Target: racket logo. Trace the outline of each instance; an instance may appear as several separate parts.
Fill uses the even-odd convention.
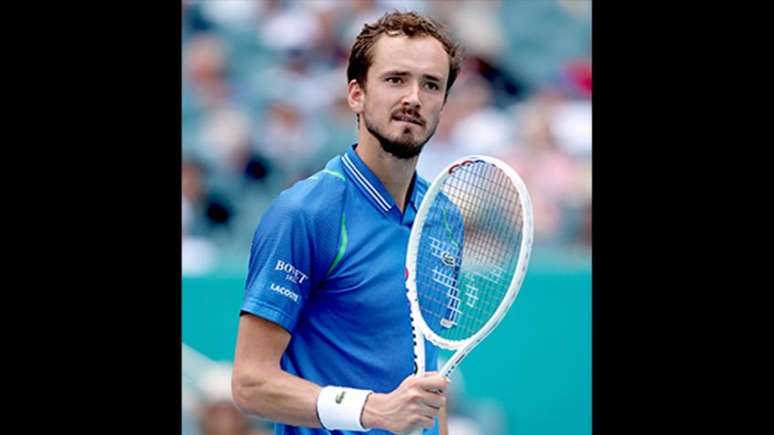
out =
[[[454,267],[456,262],[456,258],[452,255],[447,252],[443,252],[441,255],[441,258],[444,264],[451,267]]]

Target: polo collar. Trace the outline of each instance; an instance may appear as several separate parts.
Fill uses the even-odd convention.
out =
[[[380,211],[386,215],[395,204],[393,198],[380,181],[362,160],[355,151],[357,144],[353,144],[342,157],[343,166],[346,172],[363,193],[368,200]]]

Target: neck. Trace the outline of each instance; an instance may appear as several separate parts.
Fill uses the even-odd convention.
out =
[[[405,211],[405,206],[407,202],[407,195],[418,160],[418,156],[411,159],[400,159],[384,151],[376,138],[369,134],[365,134],[361,131],[358,144],[356,151],[358,155],[369,168],[379,179],[394,199],[401,212]]]

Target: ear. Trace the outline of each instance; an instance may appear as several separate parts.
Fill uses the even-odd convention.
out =
[[[356,114],[360,114],[364,111],[364,107],[365,91],[355,79],[352,79],[348,84],[348,90],[347,101],[352,111]]]

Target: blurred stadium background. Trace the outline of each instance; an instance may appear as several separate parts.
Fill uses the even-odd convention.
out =
[[[228,384],[251,238],[264,209],[280,191],[313,173],[356,140],[355,118],[346,104],[346,63],[350,46],[363,25],[394,9],[415,10],[444,21],[466,49],[466,63],[448,101],[439,128],[420,158],[418,173],[429,180],[452,159],[471,153],[489,154],[507,161],[522,175],[534,199],[536,236],[532,262],[518,300],[500,327],[467,359],[455,377],[450,419],[451,434],[588,435],[591,429],[591,0],[460,0],[438,1],[406,0],[182,0],[182,247],[183,435],[271,433],[271,425],[233,412]]]

